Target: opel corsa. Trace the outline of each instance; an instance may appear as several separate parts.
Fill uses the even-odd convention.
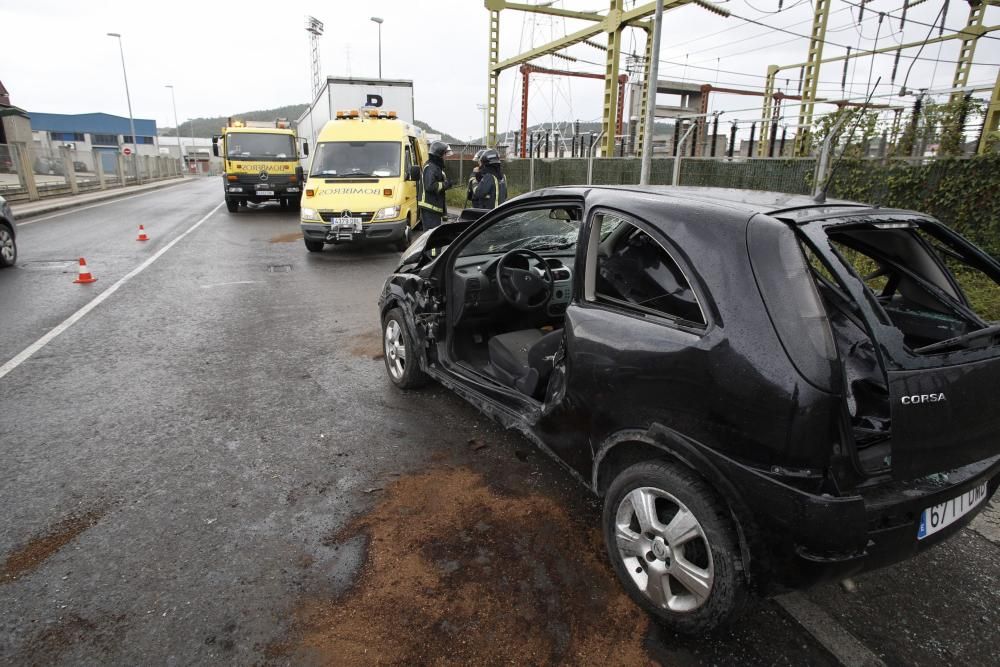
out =
[[[841,201],[819,203],[801,196],[705,188],[564,187],[522,196],[478,219],[444,225],[415,241],[385,284],[379,302],[388,376],[400,388],[411,389],[432,377],[504,426],[522,432],[603,499],[602,529],[611,563],[624,588],[638,604],[680,632],[701,633],[736,617],[750,599],[870,570],[910,557],[953,535],[985,506],[1000,482],[1000,314],[1000,263],[928,215]]]

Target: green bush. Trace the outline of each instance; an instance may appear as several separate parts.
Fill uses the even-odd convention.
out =
[[[837,168],[829,189],[830,197],[859,201],[881,206],[910,209],[930,214],[972,240],[995,257],[1000,257],[1000,155],[993,154],[969,159],[940,159],[924,164],[914,165],[904,161],[891,161],[886,165],[865,161],[843,161]]]

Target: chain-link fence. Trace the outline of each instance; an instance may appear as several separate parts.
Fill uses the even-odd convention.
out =
[[[676,184],[683,185],[737,188],[805,194],[809,192],[811,179],[816,167],[816,159],[742,158],[696,158],[682,157]],[[538,158],[508,161],[504,166],[510,192],[519,193],[550,186],[565,185],[630,185],[639,183],[641,160],[634,158],[573,158],[553,159]],[[654,158],[651,163],[650,183],[655,185],[674,184],[675,158]]]
[[[179,176],[181,167],[176,159],[161,156],[143,155],[124,156],[116,150],[79,151],[72,148],[22,144],[0,144],[0,194],[10,201],[23,201],[117,187]]]

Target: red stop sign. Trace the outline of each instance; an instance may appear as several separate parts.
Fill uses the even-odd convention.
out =
[[[122,151],[125,156],[128,156],[132,154],[132,149],[128,147],[124,147]]]

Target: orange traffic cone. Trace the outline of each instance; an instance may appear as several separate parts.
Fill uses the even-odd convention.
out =
[[[137,241],[148,241],[149,239],[144,230],[144,226],[141,224],[139,226],[139,233]]]
[[[95,282],[98,278],[93,277],[88,268],[85,259],[81,257],[79,260],[79,273],[78,278],[73,282],[76,284],[83,284]]]

